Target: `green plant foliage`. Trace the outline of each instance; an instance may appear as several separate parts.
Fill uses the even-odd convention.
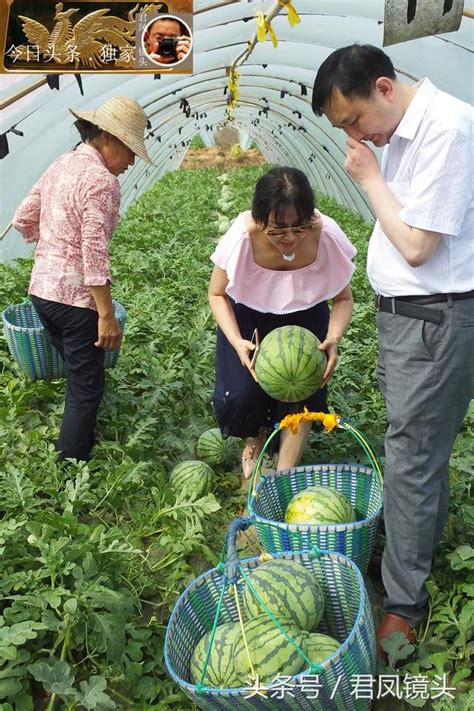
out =
[[[176,462],[193,458],[197,440],[202,431],[215,425],[210,402],[214,375],[215,327],[207,305],[207,286],[212,266],[209,260],[219,234],[217,217],[219,202],[225,203],[227,219],[250,206],[254,182],[268,167],[232,170],[223,177],[215,170],[182,171],[167,175],[127,210],[112,241],[113,292],[128,310],[124,344],[116,369],[107,371],[107,387],[98,423],[99,443],[89,464],[56,463],[54,447],[64,403],[64,382],[28,382],[12,361],[2,336],[0,346],[0,711],[135,709],[139,711],[186,711],[194,707],[169,679],[163,664],[163,647],[166,623],[179,594],[198,574],[219,562],[226,525],[244,505],[236,473],[220,471],[216,492],[201,497],[171,490],[167,478]],[[431,610],[420,634],[419,656],[410,661],[395,640],[391,647],[391,673],[435,675],[446,673],[457,688],[456,706],[448,707],[441,699],[432,703],[436,711],[469,708],[468,683],[473,651],[474,558],[472,549],[474,513],[471,497],[474,415],[471,409],[452,457],[450,515],[430,580]],[[365,255],[370,226],[322,196],[319,209],[335,218],[358,248],[354,280],[355,314],[342,345],[339,366],[331,384],[330,402],[334,410],[350,418],[369,438],[382,458],[385,415],[375,378],[376,345],[373,298],[365,276]],[[364,455],[344,432],[322,437],[315,428],[305,461],[364,461]],[[14,266],[0,265],[0,305],[22,302],[27,290],[32,261],[21,259]]]
[[[196,134],[193,138],[190,144],[190,148],[199,148],[201,149],[206,147],[203,140],[200,135],[201,134]]]

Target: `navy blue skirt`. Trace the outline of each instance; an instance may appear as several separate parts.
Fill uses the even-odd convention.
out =
[[[327,412],[327,386],[305,400],[295,403],[280,402],[267,395],[258,383],[254,381],[247,368],[241,364],[236,352],[220,329],[217,330],[216,367],[216,379],[212,402],[217,420],[223,435],[241,437],[257,436],[261,428],[271,428],[288,414],[302,411],[305,405],[310,411]],[[329,320],[329,309],[326,301],[305,310],[287,314],[262,313],[229,299],[243,339],[250,340],[254,329],[258,329],[260,341],[273,329],[286,325],[297,325],[312,331],[322,342],[326,337]]]

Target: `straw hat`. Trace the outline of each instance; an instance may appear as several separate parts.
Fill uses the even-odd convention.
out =
[[[86,120],[113,135],[125,144],[133,153],[147,162],[152,164],[144,143],[144,134],[148,121],[146,114],[137,102],[129,97],[123,96],[113,96],[97,109],[90,111],[80,111],[69,108],[69,110],[76,118]]]

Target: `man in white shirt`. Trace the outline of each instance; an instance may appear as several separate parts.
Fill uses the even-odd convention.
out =
[[[424,583],[430,572],[433,554],[443,531],[449,500],[449,459],[452,447],[474,392],[474,216],[472,107],[437,89],[427,78],[412,86],[398,81],[391,60],[381,49],[367,45],[354,45],[336,50],[321,65],[313,87],[312,108],[317,115],[325,114],[334,126],[342,128],[348,136],[346,170],[365,190],[377,219],[369,244],[367,269],[370,282],[376,293],[379,345],[378,380],[387,405],[388,428],[385,440],[386,464],[384,491],[384,516],[387,539],[382,561],[382,576],[386,592],[385,615],[377,630],[377,655],[382,661],[384,652],[381,642],[393,632],[400,631],[412,642],[416,640],[414,630],[426,613],[429,597]],[[381,168],[366,141],[384,149]]]

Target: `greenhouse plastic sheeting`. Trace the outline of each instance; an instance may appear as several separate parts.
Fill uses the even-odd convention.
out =
[[[122,178],[122,211],[167,171],[179,168],[194,135],[201,132],[206,145],[212,145],[214,129],[226,120],[226,69],[244,49],[255,30],[255,13],[270,8],[271,1],[214,2],[194,0],[194,73],[190,75],[162,75],[158,81],[152,75],[108,74],[82,75],[84,97],[72,75],[60,76],[60,91],[52,91],[45,85],[21,98],[0,112],[1,134],[16,125],[23,135],[8,134],[9,153],[1,162],[1,192],[0,231],[9,223],[18,204],[52,160],[75,145],[77,137],[68,108],[93,108],[115,94],[125,94],[137,99],[145,109],[152,126],[146,145],[156,164],[152,167],[138,161]],[[240,94],[231,123],[241,131],[245,148],[253,139],[269,163],[296,165],[305,171],[316,188],[367,219],[373,217],[363,191],[344,172],[345,136],[325,119],[313,116],[310,105],[312,84],[318,67],[334,49],[357,41],[383,46],[384,0],[296,0],[294,4],[302,22],[290,28],[285,8],[272,22],[279,43],[275,49],[270,41],[259,43],[241,68]],[[414,40],[385,48],[402,80],[411,84],[426,75],[439,87],[471,103],[473,99],[472,66],[474,20],[464,17],[458,32]],[[32,251],[12,228],[0,244],[0,260],[8,260]],[[38,75],[1,75],[2,98],[38,79]],[[190,103],[191,115],[188,119],[178,105],[183,97]]]

